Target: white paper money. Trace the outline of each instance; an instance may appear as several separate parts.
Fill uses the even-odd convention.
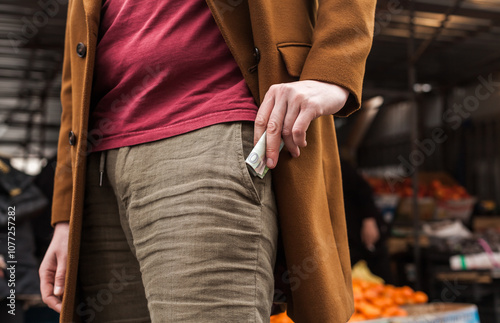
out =
[[[249,155],[246,159],[246,163],[250,166],[252,171],[255,176],[262,178],[266,175],[269,169],[266,165],[265,155],[266,149],[266,133],[265,131]],[[281,140],[279,151],[283,148],[284,144],[283,140]]]

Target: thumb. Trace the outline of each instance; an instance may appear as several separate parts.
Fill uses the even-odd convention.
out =
[[[57,296],[62,296],[64,291],[64,287],[66,270],[66,259],[58,259],[58,264],[55,277],[54,288],[54,295]]]

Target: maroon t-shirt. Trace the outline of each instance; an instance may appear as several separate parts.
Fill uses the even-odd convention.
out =
[[[89,125],[89,152],[128,146],[166,138],[218,123],[243,120],[254,121],[258,109],[239,69],[222,36],[204,0],[103,0],[96,56]]]

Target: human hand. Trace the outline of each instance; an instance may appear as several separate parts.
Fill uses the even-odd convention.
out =
[[[4,274],[3,270],[7,269],[7,264],[6,264],[3,256],[1,254],[0,256],[0,278],[4,278]]]
[[[374,250],[375,248],[375,243],[379,240],[380,236],[379,230],[375,219],[373,218],[365,218],[362,223],[361,234],[361,238],[363,242],[369,250]]]
[[[60,222],[56,224],[53,237],[39,269],[40,283],[40,288],[43,302],[58,313],[61,313],[62,301],[62,297],[64,292],[64,288],[66,269],[66,263],[68,251],[69,226],[69,222]]]
[[[330,115],[339,111],[345,104],[349,95],[347,90],[334,84],[311,80],[303,80],[295,82],[276,84],[271,86],[265,96],[260,107],[255,121],[254,140],[254,146],[267,129],[266,154],[266,164],[271,169],[275,167],[278,160],[280,143],[282,138],[288,150],[293,157],[299,157],[301,147],[306,147],[306,132],[312,120],[324,115]]]

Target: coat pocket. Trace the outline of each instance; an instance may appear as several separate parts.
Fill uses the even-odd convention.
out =
[[[290,76],[299,78],[304,64],[311,47],[311,44],[306,43],[290,42],[285,43],[281,43],[277,44],[277,48],[281,55],[283,61],[288,72]]]

